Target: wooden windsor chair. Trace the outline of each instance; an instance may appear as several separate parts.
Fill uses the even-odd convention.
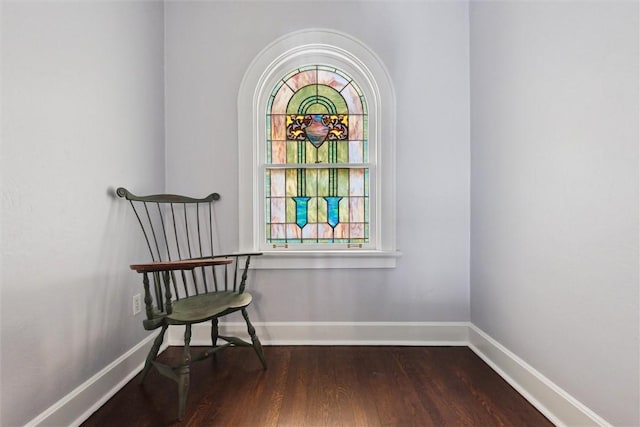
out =
[[[161,329],[146,359],[141,378],[143,383],[151,367],[155,366],[161,374],[177,382],[178,386],[178,420],[184,416],[190,380],[190,363],[206,359],[229,346],[252,346],[265,370],[267,366],[261,344],[249,317],[247,308],[252,302],[252,295],[245,290],[251,257],[261,253],[216,253],[213,204],[221,198],[217,192],[200,199],[176,195],[164,194],[145,196],[137,196],[123,188],[117,188],[117,195],[128,200],[139,223],[151,256],[151,262],[131,265],[131,269],[143,275],[145,317],[143,327],[147,330]],[[158,353],[169,325],[185,325],[184,348],[181,362],[176,367],[157,362]],[[218,318],[240,311],[246,323],[251,343],[238,337],[219,335]],[[192,324],[211,322],[211,346],[192,358],[190,346]],[[218,346],[218,340],[225,342]]]

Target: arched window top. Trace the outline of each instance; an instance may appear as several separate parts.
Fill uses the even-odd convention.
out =
[[[288,73],[276,83],[267,101],[266,114],[266,146],[265,154],[267,163],[284,164],[292,161],[293,156],[286,156],[286,142],[307,141],[320,150],[326,141],[339,141],[344,148],[337,157],[331,159],[336,163],[360,163],[368,161],[369,155],[367,148],[368,134],[368,124],[367,103],[364,95],[357,82],[344,72],[334,67],[319,65],[312,65],[298,68]],[[314,156],[311,161],[318,164],[323,157],[326,162],[326,157]],[[280,151],[276,149],[278,145],[282,146]]]
[[[238,102],[239,122],[240,250],[260,250],[268,256],[259,258],[260,267],[282,268],[393,267],[398,254],[395,249],[395,100],[389,75],[379,58],[366,46],[352,37],[334,31],[313,29],[296,32],[276,40],[260,52],[248,68],[241,85]]]
[[[272,114],[366,114],[366,103],[363,92],[353,78],[343,71],[330,66],[316,65],[300,67],[283,77],[275,86],[268,101],[267,110]]]

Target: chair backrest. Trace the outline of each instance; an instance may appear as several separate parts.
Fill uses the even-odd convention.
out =
[[[179,299],[204,293],[223,291],[243,292],[245,283],[249,257],[242,254],[221,254],[217,250],[214,204],[221,196],[217,193],[213,193],[203,198],[196,198],[167,194],[140,196],[135,195],[123,188],[118,188],[115,193],[129,201],[139,223],[153,262],[182,260],[214,257],[229,257],[233,260],[232,264],[197,268],[190,271],[171,272],[172,298]],[[154,274],[154,286],[156,293],[158,310],[163,311],[161,278],[159,274]],[[243,269],[243,274],[238,275],[238,263],[245,259],[246,264]]]

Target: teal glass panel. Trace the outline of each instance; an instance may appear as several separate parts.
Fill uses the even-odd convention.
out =
[[[341,220],[340,211],[340,203],[343,197],[326,196],[328,197],[324,197],[327,205],[327,222],[333,229],[339,224]]]
[[[310,199],[309,197],[293,197],[296,207],[296,223],[298,227],[303,228],[307,225],[308,221],[308,203]]]

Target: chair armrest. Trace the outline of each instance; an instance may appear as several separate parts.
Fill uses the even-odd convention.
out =
[[[262,252],[231,252],[233,253],[220,254],[216,254],[216,257],[233,257],[252,256],[259,256],[263,254]]]
[[[179,270],[192,270],[197,267],[201,267],[217,265],[230,264],[233,260],[226,258],[217,257],[213,258],[207,258],[171,261],[162,261],[149,263],[129,265],[131,269],[139,273]]]

